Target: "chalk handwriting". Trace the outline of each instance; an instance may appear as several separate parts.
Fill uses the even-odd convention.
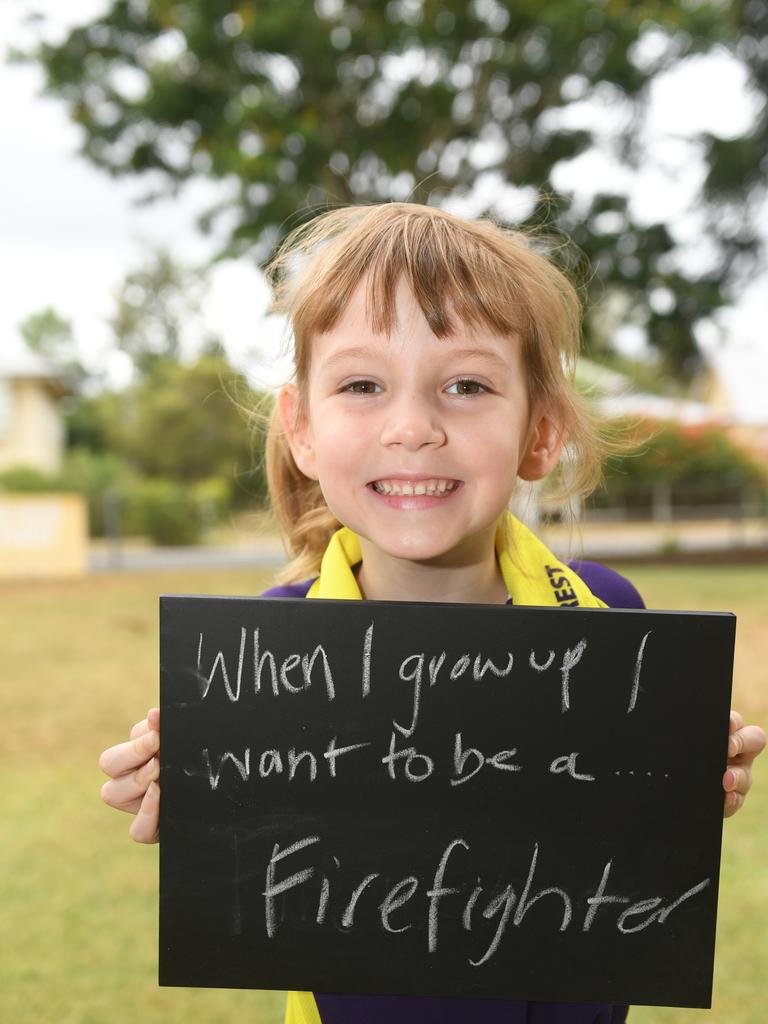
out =
[[[278,661],[270,649],[261,650],[260,628],[252,630],[252,674],[254,695],[260,694],[265,665],[268,669],[272,695],[277,696],[281,691],[294,694],[301,693],[309,689],[312,683],[315,664],[319,661],[323,671],[323,680],[328,701],[335,699],[335,685],[327,653],[322,644],[317,644],[312,652],[292,653]],[[210,669],[207,673],[203,670],[204,633],[199,634],[197,661],[197,675],[202,684],[201,699],[205,700],[208,696],[218,673],[222,678],[226,695],[231,702],[240,701],[247,639],[247,629],[241,627],[234,687],[230,681],[230,673],[223,650],[217,651]],[[295,672],[295,678],[290,677]]]
[[[281,850],[279,843],[274,844],[272,855],[266,873],[266,886],[263,894],[265,899],[265,924],[267,936],[271,938],[275,935],[277,926],[275,901],[276,897],[312,878],[317,870],[313,867],[305,868],[277,883],[275,882],[276,866],[283,859],[321,841],[319,836],[309,836]]]
[[[366,697],[370,694],[371,684],[371,666],[374,624],[371,623],[365,633],[363,645],[362,670],[362,696]]]
[[[390,740],[389,751],[380,761],[387,766],[389,777],[393,780],[397,778],[395,770],[395,762],[400,760],[404,761],[404,774],[406,779],[411,782],[420,782],[432,775],[434,768],[434,760],[427,755],[417,752],[416,747],[409,747],[402,750],[396,750],[397,737],[395,732],[392,732]]]
[[[260,779],[265,779],[274,774],[279,775],[284,772],[286,762],[288,780],[292,782],[299,772],[300,767],[305,763],[303,771],[306,781],[313,782],[318,776],[318,760],[314,753],[309,749],[298,750],[293,746],[286,753],[285,759],[279,749],[267,749],[260,752],[258,759],[257,774]],[[212,756],[208,748],[203,748],[201,755],[204,771],[185,768],[183,773],[191,778],[200,775],[207,778],[211,790],[217,791],[225,765],[231,764],[243,783],[251,781],[251,747],[245,747],[240,758],[231,751],[225,751],[217,756]],[[321,756],[326,761],[330,778],[337,779],[337,763],[340,758],[354,751],[364,749],[372,744],[366,742],[337,747],[337,737],[333,736]]]
[[[196,677],[200,686],[200,698],[205,701],[218,686],[232,704],[265,692],[273,696],[302,694],[319,684],[329,702],[335,700],[337,683],[326,646],[320,643],[309,650],[278,655],[264,643],[261,627],[250,629],[243,626],[239,629],[237,643],[231,652],[219,648],[207,653],[204,630],[197,635]],[[392,719],[392,727],[407,739],[414,735],[422,715],[425,688],[431,689],[443,681],[480,683],[484,681],[509,679],[517,671],[515,653],[510,649],[501,656],[479,651],[450,656],[443,650],[435,653],[420,651],[407,654],[396,667],[397,678],[409,686],[408,712],[404,720],[399,717]],[[560,710],[565,713],[571,710],[574,672],[583,659],[588,645],[587,637],[583,637],[571,647],[565,647],[559,655],[555,649],[524,651],[525,665],[538,675],[554,667],[560,678]],[[362,635],[359,687],[362,699],[371,694],[375,625],[371,621]],[[640,691],[643,660],[651,630],[641,638],[634,664],[627,714],[635,709]]]
[[[587,646],[587,639],[582,639],[577,643],[573,649],[566,649],[562,661],[560,669],[562,685],[561,695],[562,711],[564,712],[570,709],[570,677],[572,669],[578,664]]]
[[[390,924],[389,915],[403,906],[412,898],[418,887],[418,879],[414,876],[408,876],[393,886],[379,905],[382,925],[385,931],[395,934],[408,930],[412,927],[412,923],[407,923],[398,928]],[[401,890],[406,894],[401,896]]]
[[[439,953],[441,913],[461,921],[470,943],[467,959],[472,966],[481,967],[496,955],[509,928],[522,930],[529,916],[536,916],[538,928],[543,921],[557,933],[574,928],[586,933],[596,927],[613,928],[621,935],[631,935],[655,925],[664,926],[671,915],[708,888],[712,879],[703,878],[679,894],[669,893],[639,898],[608,889],[616,861],[609,859],[595,873],[595,889],[569,892],[565,885],[540,880],[540,843],[534,843],[522,883],[494,877],[488,890],[479,876],[476,884],[459,881],[468,857],[472,857],[472,845],[461,835],[450,840],[442,850],[432,874],[421,876],[412,872],[394,883],[382,870],[367,871],[351,889],[339,894],[319,867],[324,845],[320,835],[309,835],[286,846],[275,842],[265,873],[264,900],[264,924],[266,935],[273,939],[279,928],[291,928],[291,915],[278,911],[278,899],[293,891],[319,884],[320,892],[315,924],[332,927],[335,920],[346,930],[370,928],[371,916],[386,933],[401,934],[423,921],[426,925],[426,947],[429,954]],[[397,926],[390,920],[395,911],[400,912]],[[306,922],[297,919],[295,927],[306,928]],[[463,861],[458,871],[454,864],[457,857]],[[492,931],[484,925],[492,921]]]
[[[512,757],[516,755],[518,749],[502,750],[487,758],[479,749],[473,747],[463,748],[461,732],[457,732],[455,736],[454,747],[454,777],[450,780],[451,786],[458,786],[468,781],[478,774],[486,764],[499,770],[508,771],[521,771],[521,765],[509,763]],[[471,758],[474,762],[474,767],[467,774],[465,771],[467,763]]]
[[[544,664],[539,664],[537,660],[536,652],[532,650],[529,656],[529,666],[538,672],[544,672],[550,667],[555,657],[555,653],[552,649],[548,653],[548,658]]]
[[[595,776],[578,772],[576,768],[576,761],[579,755],[576,751],[567,755],[559,757],[553,760],[550,766],[550,773],[555,774],[566,773],[576,780],[583,781],[595,781]]]
[[[376,746],[371,740],[339,746],[334,735],[321,752],[293,746],[286,749],[268,748],[258,751],[246,745],[241,751],[226,750],[216,754],[206,747],[200,753],[199,767],[186,767],[182,770],[187,777],[205,779],[211,790],[218,790],[222,779],[228,779],[228,785],[266,780],[271,776],[283,776],[290,782],[314,782],[318,777],[320,764],[325,763],[329,779],[339,779],[338,763],[340,759],[353,752]],[[398,732],[391,731],[387,751],[381,758],[374,750],[374,762],[368,762],[367,768],[376,763],[383,765],[389,778],[394,781],[421,782],[434,775],[456,788],[476,778],[487,768],[510,773],[522,772],[525,766],[521,763],[517,747],[504,748],[488,755],[475,746],[465,745],[462,732],[455,732],[450,756],[444,749],[442,758],[413,745],[398,749]],[[578,782],[596,782],[598,777],[580,766],[581,752],[573,751],[541,764],[534,764],[530,771],[569,776]],[[625,768],[608,770],[614,778],[651,779],[657,777],[670,778],[669,772]]]
[[[649,630],[643,637],[640,644],[636,660],[633,681],[627,713],[633,711],[636,705],[640,684],[640,678],[644,653],[647,640],[651,633]]]

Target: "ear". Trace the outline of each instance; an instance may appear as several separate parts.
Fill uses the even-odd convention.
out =
[[[530,426],[527,440],[518,469],[518,476],[528,482],[542,479],[552,472],[557,465],[566,436],[565,427],[548,411],[533,418]]]
[[[315,456],[309,420],[306,414],[300,410],[299,396],[296,386],[292,384],[282,388],[278,394],[277,400],[278,410],[283,429],[293,458],[300,471],[310,479],[318,479],[315,464]]]

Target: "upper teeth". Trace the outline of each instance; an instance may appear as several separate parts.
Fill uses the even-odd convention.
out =
[[[458,481],[435,478],[416,482],[397,480],[378,480],[373,483],[374,490],[387,495],[403,495],[407,496],[418,495],[429,495],[444,494],[454,489]]]

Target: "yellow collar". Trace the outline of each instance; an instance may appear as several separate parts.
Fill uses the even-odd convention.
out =
[[[556,558],[540,540],[508,511],[500,522],[496,535],[496,554],[505,585],[514,605],[533,605],[605,607],[604,603],[594,595],[572,569]],[[332,537],[323,556],[320,573],[306,594],[308,598],[355,600],[363,599],[352,568],[363,559],[358,535],[343,526]]]

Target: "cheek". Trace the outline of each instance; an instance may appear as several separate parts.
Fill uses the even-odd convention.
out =
[[[342,428],[337,425],[333,426],[329,424],[317,433],[315,439],[315,461],[321,484],[323,480],[336,482],[342,480],[351,480],[361,474],[365,464],[365,445],[359,431],[352,424]]]
[[[497,416],[487,418],[483,421],[473,424],[471,431],[465,435],[467,449],[472,448],[478,467],[488,473],[497,473],[501,478],[511,473],[515,476],[521,460],[524,441],[522,424],[509,417]]]

